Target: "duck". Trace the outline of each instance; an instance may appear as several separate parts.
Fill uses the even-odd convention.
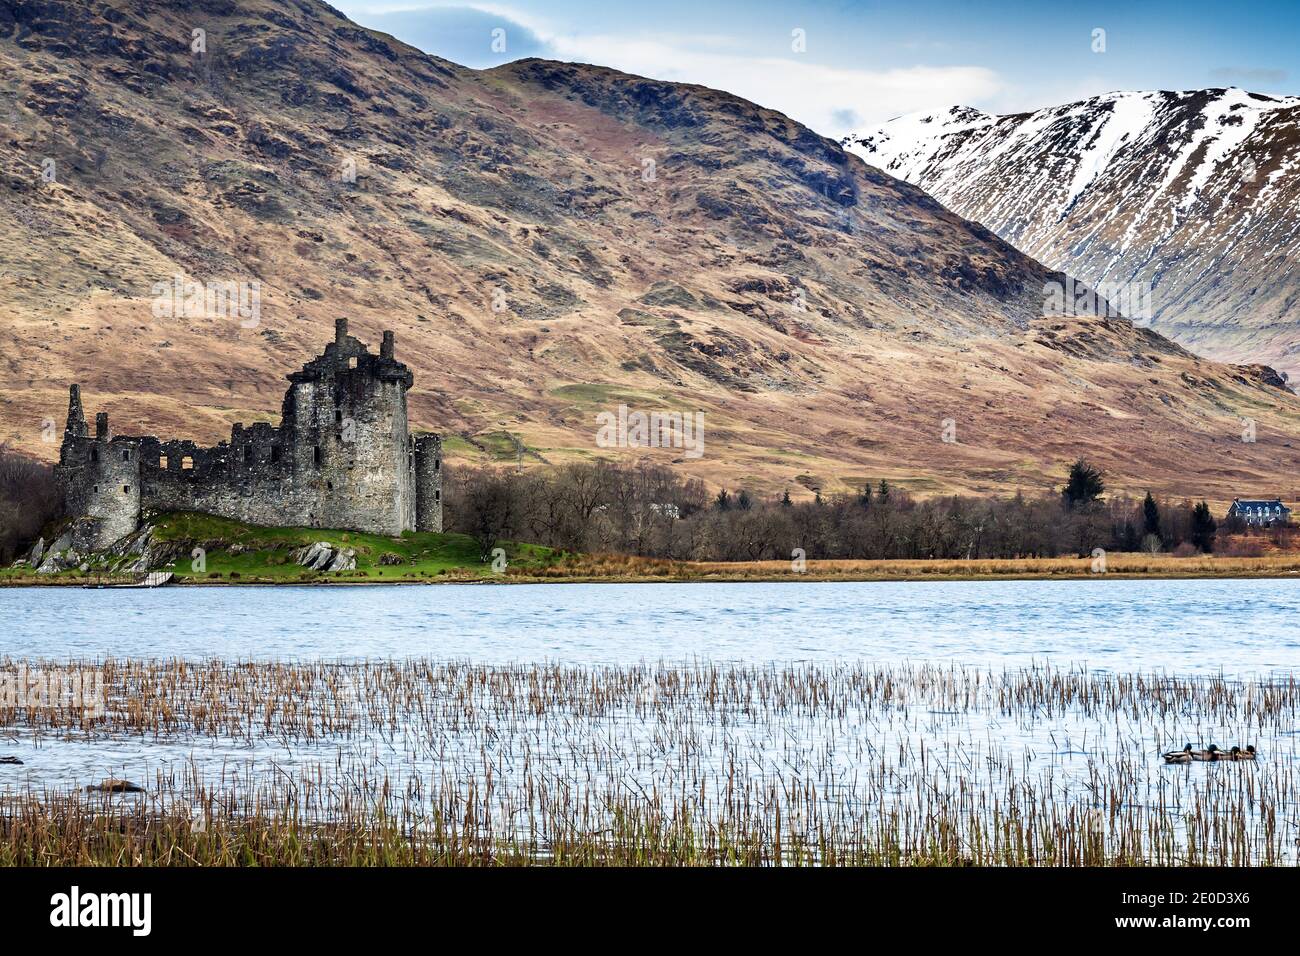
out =
[[[1193,759],[1193,752],[1191,744],[1187,743],[1183,750],[1167,752],[1162,755],[1166,763],[1176,764],[1177,763],[1190,763]]]
[[[141,793],[145,792],[144,788],[128,780],[113,778],[107,778],[97,785],[89,785],[84,788],[88,792],[119,793]]]
[[[1214,744],[1210,744],[1207,750],[1193,751],[1193,759],[1199,761],[1211,761],[1224,759],[1224,753]]]
[[[1244,750],[1237,746],[1233,747],[1231,753],[1234,760],[1256,760],[1256,751],[1254,745],[1248,745]]]

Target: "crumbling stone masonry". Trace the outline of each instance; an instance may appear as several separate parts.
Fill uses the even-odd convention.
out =
[[[442,531],[442,448],[439,434],[409,432],[406,393],[414,381],[409,368],[394,358],[394,333],[386,330],[378,357],[348,333],[346,319],[336,321],[335,338],[321,355],[290,375],[279,427],[263,422],[233,425],[230,440],[206,449],[190,441],[111,435],[107,413],[96,414],[94,436],[88,433],[78,385],[71,385],[68,416],[57,472],[73,524],[73,545],[82,551],[103,549],[138,529],[143,511],[197,511],[259,525],[337,528],[392,535],[408,530]]]

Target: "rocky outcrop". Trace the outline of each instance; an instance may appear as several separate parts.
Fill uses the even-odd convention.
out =
[[[291,556],[296,563],[309,569],[324,573],[356,569],[356,551],[350,548],[336,548],[328,542],[321,541],[294,551]]]
[[[105,554],[110,573],[141,573],[165,567],[182,555],[187,554],[193,545],[188,541],[172,541],[160,542],[155,539],[154,528],[150,525],[145,525],[138,531],[121,539],[110,547]]]
[[[188,552],[194,543],[187,541],[171,541],[159,542],[155,538],[153,526],[147,524],[138,530],[121,538],[102,551],[87,551],[75,547],[76,531],[71,527],[65,529],[45,548],[43,539],[37,543],[26,560],[40,574],[52,574],[76,568],[86,570],[93,568],[108,574],[138,574],[165,567],[179,556]]]
[[[73,547],[74,536],[71,529],[66,529],[58,536],[44,553],[41,563],[36,567],[37,573],[44,574],[56,573],[74,568],[80,567],[84,561],[83,555]]]

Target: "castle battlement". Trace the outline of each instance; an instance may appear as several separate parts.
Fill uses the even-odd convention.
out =
[[[143,511],[196,511],[260,525],[336,528],[395,535],[405,530],[442,531],[441,436],[409,431],[406,393],[413,383],[412,371],[395,358],[394,333],[385,330],[379,355],[348,333],[346,319],[336,321],[335,338],[319,356],[289,375],[280,422],[234,423],[229,440],[207,448],[189,440],[112,435],[107,413],[97,413],[93,436],[86,423],[78,384],[70,387],[68,416],[57,473],[64,491],[67,512],[75,518],[75,546],[84,550],[102,549],[138,529]]]

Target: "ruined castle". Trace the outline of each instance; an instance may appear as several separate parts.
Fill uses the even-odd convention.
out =
[[[207,449],[187,440],[163,441],[155,437],[112,435],[106,412],[96,415],[93,435],[88,432],[78,385],[71,385],[67,422],[57,472],[73,522],[73,545],[82,551],[103,549],[139,528],[143,511],[194,511],[261,525],[336,528],[391,535],[407,530],[442,531],[441,438],[438,434],[409,432],[406,395],[414,380],[408,367],[394,358],[394,333],[385,330],[378,357],[348,333],[346,319],[336,321],[335,337],[322,354],[289,376],[279,427],[263,422],[233,425],[230,440]]]

